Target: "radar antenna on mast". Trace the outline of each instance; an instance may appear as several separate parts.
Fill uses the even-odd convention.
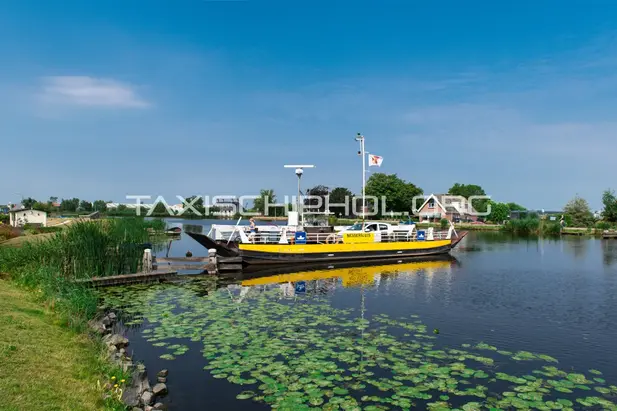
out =
[[[303,176],[303,169],[306,168],[315,168],[315,165],[295,165],[291,164],[293,165],[284,165],[285,168],[295,168],[295,174],[297,175],[298,179],[298,187],[297,206],[297,210],[301,217],[302,224],[304,221],[301,204],[301,185],[300,185],[302,174]]]

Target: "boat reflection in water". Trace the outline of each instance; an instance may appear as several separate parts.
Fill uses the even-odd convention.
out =
[[[229,288],[241,288],[240,295],[241,300],[252,289],[266,289],[275,286],[279,286],[284,297],[292,297],[305,294],[328,294],[336,288],[340,280],[343,287],[358,287],[378,285],[382,279],[402,275],[414,275],[419,272],[430,275],[434,273],[448,273],[459,263],[454,257],[447,255],[441,257],[422,260],[415,259],[407,261],[402,261],[396,264],[366,265],[359,266],[350,264],[334,266],[317,266],[305,267],[300,271],[290,272],[288,267],[286,272],[282,269],[261,270],[253,272],[244,272],[234,279],[239,282]]]

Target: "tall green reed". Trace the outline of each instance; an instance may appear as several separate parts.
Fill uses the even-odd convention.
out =
[[[107,276],[135,272],[141,269],[144,244],[150,241],[150,229],[160,230],[160,222],[134,218],[76,222],[47,239],[34,242],[26,242],[20,247],[0,247],[0,272],[8,273],[16,282],[28,288],[36,290],[42,299],[53,302],[54,307],[66,316],[70,325],[82,325],[96,313],[97,299],[96,293],[90,288],[76,282],[73,280],[101,276]]]
[[[535,218],[527,218],[523,219],[511,220],[504,225],[503,230],[509,232],[520,235],[534,235],[557,236],[561,234],[561,228],[559,222],[554,222],[542,220]]]

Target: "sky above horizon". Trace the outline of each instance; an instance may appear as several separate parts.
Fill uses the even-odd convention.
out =
[[[3,176],[0,180],[0,204],[20,202],[20,195],[45,200],[51,196],[127,202],[126,195],[164,196],[170,203],[177,203],[176,195],[253,195],[263,188],[273,188],[279,197],[296,194],[296,177],[283,164],[313,164],[317,167],[304,173],[303,188],[316,185],[343,186],[360,193],[362,176],[355,134],[360,131],[366,138],[366,150],[384,157],[382,167],[370,170],[395,174],[431,193],[445,193],[455,182],[481,185],[494,200],[519,203],[533,209],[559,209],[577,194],[588,200],[593,209],[600,209],[603,190],[617,187],[614,169],[617,151],[617,35],[617,3],[605,1],[439,2],[370,1],[310,2],[257,1],[62,1],[0,0],[0,127]]]

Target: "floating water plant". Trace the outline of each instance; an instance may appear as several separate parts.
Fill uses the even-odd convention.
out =
[[[145,320],[144,338],[164,352],[160,358],[172,360],[190,350],[182,341],[201,341],[204,370],[217,379],[224,380],[239,387],[237,399],[264,402],[278,409],[300,410],[309,408],[359,410],[409,409],[450,410],[507,410],[512,409],[571,410],[589,407],[617,410],[612,398],[617,394],[617,387],[607,384],[598,370],[589,371],[589,375],[577,371],[565,372],[555,366],[557,359],[544,354],[503,351],[486,343],[466,344],[460,347],[444,347],[415,316],[395,319],[382,314],[368,316],[362,311],[334,309],[327,299],[310,298],[295,302],[282,299],[280,288],[266,288],[259,292],[245,294],[240,302],[229,290],[217,290],[211,282],[192,282],[182,286],[170,285],[140,286],[107,290],[104,305],[123,309],[124,314]],[[523,373],[510,374],[508,364],[516,364],[516,369],[525,368]]]

